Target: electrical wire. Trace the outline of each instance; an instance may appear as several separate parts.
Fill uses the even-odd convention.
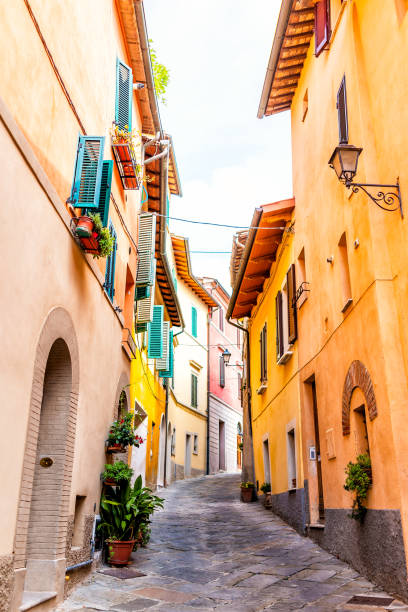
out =
[[[248,226],[244,226],[224,224],[210,222],[204,221],[200,221],[182,218],[174,217],[155,212],[151,213],[157,216],[164,217],[173,220],[189,223],[195,224],[204,225],[234,229],[248,230],[253,229],[260,229],[281,230],[285,230],[290,231],[285,227],[280,227],[276,226],[272,227]]]

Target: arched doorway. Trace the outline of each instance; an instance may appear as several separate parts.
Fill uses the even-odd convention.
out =
[[[165,454],[166,430],[165,420],[164,413],[161,418],[160,428],[159,433],[159,452],[158,461],[157,482],[157,486],[164,486],[164,476]]]
[[[171,423],[169,423],[167,429],[167,435],[166,458],[166,486],[168,486],[171,482],[171,458],[172,436],[172,428]]]
[[[143,439],[143,443],[139,448],[135,447],[132,448],[131,461],[131,466],[133,470],[133,482],[140,474],[142,477],[143,486],[145,485],[146,469],[146,455],[148,443],[148,421],[146,412],[139,403],[135,399],[134,418],[135,434],[139,435]]]

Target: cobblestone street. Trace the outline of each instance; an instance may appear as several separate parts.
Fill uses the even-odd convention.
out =
[[[151,543],[147,549],[141,549],[133,554],[134,563],[130,571],[137,570],[146,575],[128,579],[123,579],[100,573],[108,568],[101,568],[75,591],[58,610],[108,610],[125,611],[148,610],[230,610],[236,612],[247,612],[266,609],[280,611],[310,610],[315,612],[337,610],[408,610],[405,606],[370,583],[351,568],[320,548],[311,540],[301,536],[260,504],[244,504],[239,501],[239,475],[220,475],[178,482],[162,493],[166,500],[165,509],[155,515]],[[378,598],[368,606],[361,597],[348,604],[354,596],[368,596]]]

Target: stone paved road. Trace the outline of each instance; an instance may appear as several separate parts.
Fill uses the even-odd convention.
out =
[[[59,609],[66,611],[78,610],[131,611],[143,610],[180,611],[217,610],[239,612],[248,612],[260,610],[326,612],[332,611],[408,609],[400,603],[386,604],[393,599],[362,577],[351,568],[323,550],[310,540],[301,536],[258,503],[244,504],[239,501],[239,475],[219,475],[178,482],[162,493],[166,500],[165,509],[156,514],[153,525],[152,541],[147,549],[140,549],[133,555],[134,567],[147,575],[124,580],[97,572],[77,589]],[[351,605],[346,603],[354,596],[364,594],[389,598],[380,606]]]

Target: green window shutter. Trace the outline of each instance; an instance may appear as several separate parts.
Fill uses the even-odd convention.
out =
[[[161,305],[155,305],[153,308],[153,320],[148,325],[148,357],[158,359],[163,357],[163,321],[164,307]]]
[[[79,136],[74,176],[70,201],[74,207],[85,208],[98,208],[101,188],[102,171],[103,165],[104,144],[105,137]]]
[[[224,359],[222,355],[220,355],[219,358],[220,378],[219,383],[220,387],[225,387],[225,364]]]
[[[133,82],[132,69],[117,58],[116,75],[116,89],[115,112],[115,121],[119,128],[131,131],[132,113],[132,104]]]
[[[197,385],[198,379],[196,375],[192,374],[191,375],[191,406],[196,408],[198,404],[197,399]]]
[[[195,307],[192,307],[192,335],[195,337],[197,337],[197,311]]]
[[[101,180],[101,184],[98,209],[95,212],[100,214],[103,226],[106,227],[108,223],[109,209],[111,190],[112,177],[113,169],[113,160],[104,160],[103,162]]]
[[[174,374],[174,357],[173,336],[173,332],[174,331],[170,330],[169,337],[169,367],[167,371],[165,370],[160,370],[159,373],[159,377],[164,378],[173,378]],[[174,383],[172,386],[174,387]]]
[[[117,235],[111,220],[109,222],[109,229],[110,233],[114,238],[114,246],[111,255],[107,258],[106,265],[105,280],[104,287],[111,301],[113,300],[115,293],[114,285],[115,273],[116,256],[117,246]]]
[[[137,301],[145,299],[149,297],[150,297],[151,288],[147,286],[145,287],[135,287],[135,294],[134,298],[136,302]]]
[[[167,320],[163,324],[163,357],[156,360],[156,369],[159,370],[168,371],[169,367],[169,350],[170,328],[170,324]]]

